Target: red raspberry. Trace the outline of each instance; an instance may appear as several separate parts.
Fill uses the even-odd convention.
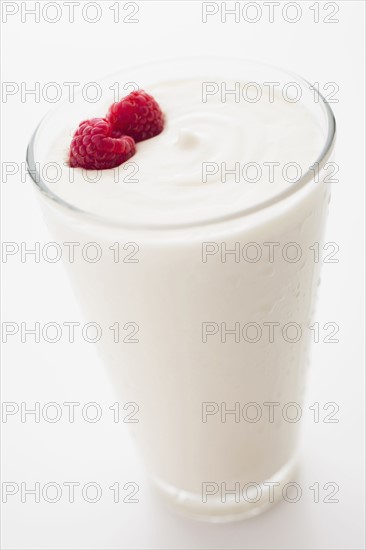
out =
[[[136,143],[150,138],[160,134],[164,126],[164,116],[158,104],[153,97],[142,90],[138,91],[134,91],[117,103],[112,104],[107,115],[107,119],[112,123],[114,135],[126,134],[132,137]]]
[[[81,167],[86,169],[97,170],[112,168],[120,165],[134,155],[135,151],[135,141],[130,137],[125,135],[121,135],[117,138],[112,136],[112,127],[109,121],[104,118],[95,118],[81,122],[73,137],[70,147],[69,161],[70,167]]]

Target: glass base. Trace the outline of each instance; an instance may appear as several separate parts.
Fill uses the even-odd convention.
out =
[[[179,489],[157,478],[152,478],[153,486],[161,496],[181,514],[192,519],[214,523],[223,523],[244,520],[258,515],[270,508],[279,501],[284,499],[283,494],[283,488],[287,484],[295,481],[297,470],[297,459],[293,458],[268,480],[261,483],[250,482],[245,484],[233,483],[228,484],[212,482],[208,483],[201,495],[187,492]]]

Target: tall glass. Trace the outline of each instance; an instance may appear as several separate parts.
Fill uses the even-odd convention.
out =
[[[325,167],[330,158],[335,136],[334,118],[328,104],[303,79],[268,66],[239,60],[206,58],[175,60],[134,68],[101,81],[104,90],[114,82],[135,81],[148,90],[150,84],[169,74],[170,78],[199,78],[210,75],[250,82],[296,82],[302,91],[302,99],[324,132],[324,143],[312,167],[295,182],[260,204],[225,215],[184,224],[179,222],[139,225],[81,210],[59,198],[41,176],[45,153],[58,125],[73,111],[89,117],[91,110],[81,99],[72,105],[60,105],[43,120],[29,145],[27,158],[47,222],[58,243],[78,243],[74,257],[65,261],[70,278],[87,320],[99,322],[105,332],[98,344],[118,396],[124,402],[136,402],[139,408],[138,423],[130,424],[133,434],[155,486],[178,508],[191,516],[212,521],[228,521],[258,514],[282,497],[281,488],[295,477],[296,451],[311,324],[320,266],[315,249],[321,247],[330,193]]]

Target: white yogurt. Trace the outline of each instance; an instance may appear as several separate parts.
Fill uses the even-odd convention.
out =
[[[201,99],[201,80],[165,82],[145,89],[156,98],[166,115],[166,126],[161,135],[138,144],[136,156],[131,159],[138,167],[138,183],[114,183],[114,170],[103,171],[98,183],[86,183],[79,169],[74,170],[75,182],[70,184],[65,177],[51,187],[55,194],[78,208],[120,224],[101,222],[47,201],[44,207],[48,222],[60,242],[98,242],[104,252],[100,261],[88,264],[79,257],[67,267],[88,321],[96,321],[104,327],[131,322],[138,324],[138,343],[113,342],[112,333],[99,344],[120,400],[138,402],[140,423],[130,425],[152,477],[165,494],[194,515],[218,519],[255,514],[270,504],[266,493],[258,503],[237,502],[231,497],[223,504],[220,491],[202,502],[203,483],[232,486],[253,482],[261,484],[269,480],[282,483],[291,478],[299,424],[284,420],[281,411],[288,402],[302,403],[310,321],[318,279],[318,266],[309,247],[321,240],[330,191],[327,184],[311,182],[288,198],[248,216],[234,218],[229,221],[201,224],[261,203],[292,185],[278,176],[273,184],[263,176],[259,183],[236,182],[233,174],[223,183],[219,173],[202,182],[202,162],[236,164],[276,162],[282,166],[295,161],[305,173],[316,159],[325,139],[315,119],[301,103],[290,103],[277,96],[273,104],[266,97],[257,103],[225,101],[216,96],[203,103]],[[262,408],[262,418],[256,423],[228,415],[225,423],[217,413],[202,421],[203,403],[226,404],[227,409],[255,402]],[[203,339],[203,323],[232,328],[254,322],[262,328],[262,336],[255,344],[229,334],[223,343],[220,332]],[[304,335],[294,344],[277,335],[270,343],[265,323],[278,323],[281,329],[291,321],[301,326]],[[68,128],[56,138],[44,160],[64,163],[74,128]],[[126,242],[138,243],[137,263],[114,262],[110,246],[119,241],[123,258],[132,248],[122,249]],[[289,242],[297,242],[302,254],[297,262],[284,261],[282,253]],[[257,243],[262,253],[256,262],[242,256],[246,243]],[[142,229],[145,224],[189,224],[193,227]],[[280,403],[273,423],[268,420],[265,403]],[[221,250],[239,250],[239,255],[221,256]],[[275,243],[274,262],[270,259],[268,243]],[[212,251],[203,262],[202,249]]]

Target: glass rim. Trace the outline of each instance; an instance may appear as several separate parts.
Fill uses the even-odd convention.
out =
[[[131,229],[166,230],[172,229],[177,230],[181,228],[199,227],[227,222],[252,215],[280,203],[298,192],[315,178],[310,166],[304,174],[282,192],[251,206],[233,212],[228,214],[218,215],[212,218],[188,222],[168,223],[159,225],[154,223],[145,224],[137,223],[136,224],[99,215],[77,207],[61,198],[48,187],[37,168],[34,149],[36,140],[41,127],[60,105],[56,105],[45,114],[37,126],[29,142],[26,153],[26,161],[29,174],[33,182],[44,197],[75,215],[79,215],[86,219],[106,225]],[[116,75],[129,70],[137,70],[164,63],[208,61],[225,61],[249,63],[261,67],[279,71],[295,79],[301,84],[311,86],[311,83],[296,73],[270,64],[244,58],[229,56],[183,56],[185,57],[163,58],[149,62],[131,65],[121,70],[108,74],[98,80],[98,82],[106,80]],[[326,138],[322,149],[312,165],[317,164],[319,173],[324,167],[333,150],[336,136],[336,120],[332,109],[319,90],[314,89],[325,112],[328,129]],[[61,105],[68,103],[64,101]]]

